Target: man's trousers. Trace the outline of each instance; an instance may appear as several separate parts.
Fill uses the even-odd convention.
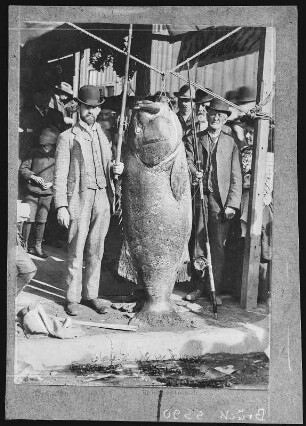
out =
[[[204,207],[205,217],[207,221],[210,247],[211,252],[212,266],[213,273],[216,292],[218,294],[222,289],[222,279],[224,264],[224,248],[229,231],[230,226],[230,222],[224,219],[224,211],[219,194],[209,193],[208,195],[204,195]],[[196,205],[195,251],[194,256],[202,256],[207,257],[206,249],[205,245],[206,237],[203,218],[202,207],[198,199]]]
[[[85,200],[83,208],[78,218],[70,221],[68,236],[68,272],[66,281],[67,287],[67,292],[66,296],[67,302],[79,302],[81,298],[85,300],[94,299],[98,297],[100,277],[101,265],[104,249],[104,241],[109,227],[110,219],[110,205],[106,189],[107,188],[94,190],[90,188],[86,190]],[[84,272],[83,269],[83,259],[84,261]],[[84,273],[82,281],[82,271]]]

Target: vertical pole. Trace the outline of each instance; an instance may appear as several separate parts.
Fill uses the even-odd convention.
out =
[[[123,127],[125,115],[126,102],[127,94],[128,83],[129,63],[131,46],[132,34],[133,25],[131,24],[130,23],[129,31],[127,51],[127,55],[126,62],[124,80],[124,85],[122,101],[120,120],[119,127],[118,138],[116,158],[116,164],[119,164],[121,157],[121,149],[123,137]],[[117,180],[119,176],[115,175],[114,174],[114,179]]]
[[[265,182],[266,160],[269,132],[269,120],[256,119],[253,150],[251,183],[248,213],[247,231],[245,241],[245,246],[240,304],[242,308],[249,309],[255,309],[257,304],[259,277],[259,268],[261,252],[261,236],[263,205],[263,199]],[[267,98],[268,95],[273,92],[275,55],[275,33],[273,27],[267,27],[263,32],[260,42],[258,63],[257,84],[257,92],[256,103],[258,104]],[[262,112],[271,115],[272,111],[272,100],[262,107]]]
[[[77,97],[78,93],[79,85],[79,78],[80,60],[80,52],[76,52],[74,56],[75,60],[75,66],[73,80],[73,97]],[[73,116],[74,124],[77,120],[77,113],[74,113]]]

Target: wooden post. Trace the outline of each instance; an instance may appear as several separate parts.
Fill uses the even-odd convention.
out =
[[[75,58],[75,66],[73,80],[73,97],[77,97],[78,93],[79,86],[80,62],[80,52],[76,52],[74,56]],[[76,111],[73,115],[73,118],[75,124],[77,120],[77,114]]]
[[[256,119],[253,150],[251,185],[249,202],[247,232],[246,234],[241,293],[241,307],[247,309],[255,309],[257,304],[259,277],[259,267],[261,252],[261,236],[263,205],[263,200],[265,181],[266,158],[268,145],[269,129],[269,120]],[[256,104],[263,102],[271,92],[271,100],[262,108],[262,112],[271,115],[272,111],[272,101],[274,77],[275,51],[275,33],[273,27],[267,27],[263,32],[260,42],[258,63]]]

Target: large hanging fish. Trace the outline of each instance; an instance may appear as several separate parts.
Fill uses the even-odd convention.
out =
[[[125,170],[122,179],[122,198],[123,244],[118,271],[120,275],[142,285],[147,295],[141,310],[137,314],[135,318],[146,324],[153,326],[160,325],[169,325],[182,320],[173,308],[170,298],[176,281],[188,280],[187,268],[189,260],[188,245],[192,223],[192,213],[189,175],[182,135],[182,129],[176,114],[164,103],[142,101],[136,106],[130,123],[127,143],[123,155]]]

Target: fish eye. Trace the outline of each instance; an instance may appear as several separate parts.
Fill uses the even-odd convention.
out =
[[[141,128],[140,127],[136,127],[135,131],[137,134],[141,132]]]

